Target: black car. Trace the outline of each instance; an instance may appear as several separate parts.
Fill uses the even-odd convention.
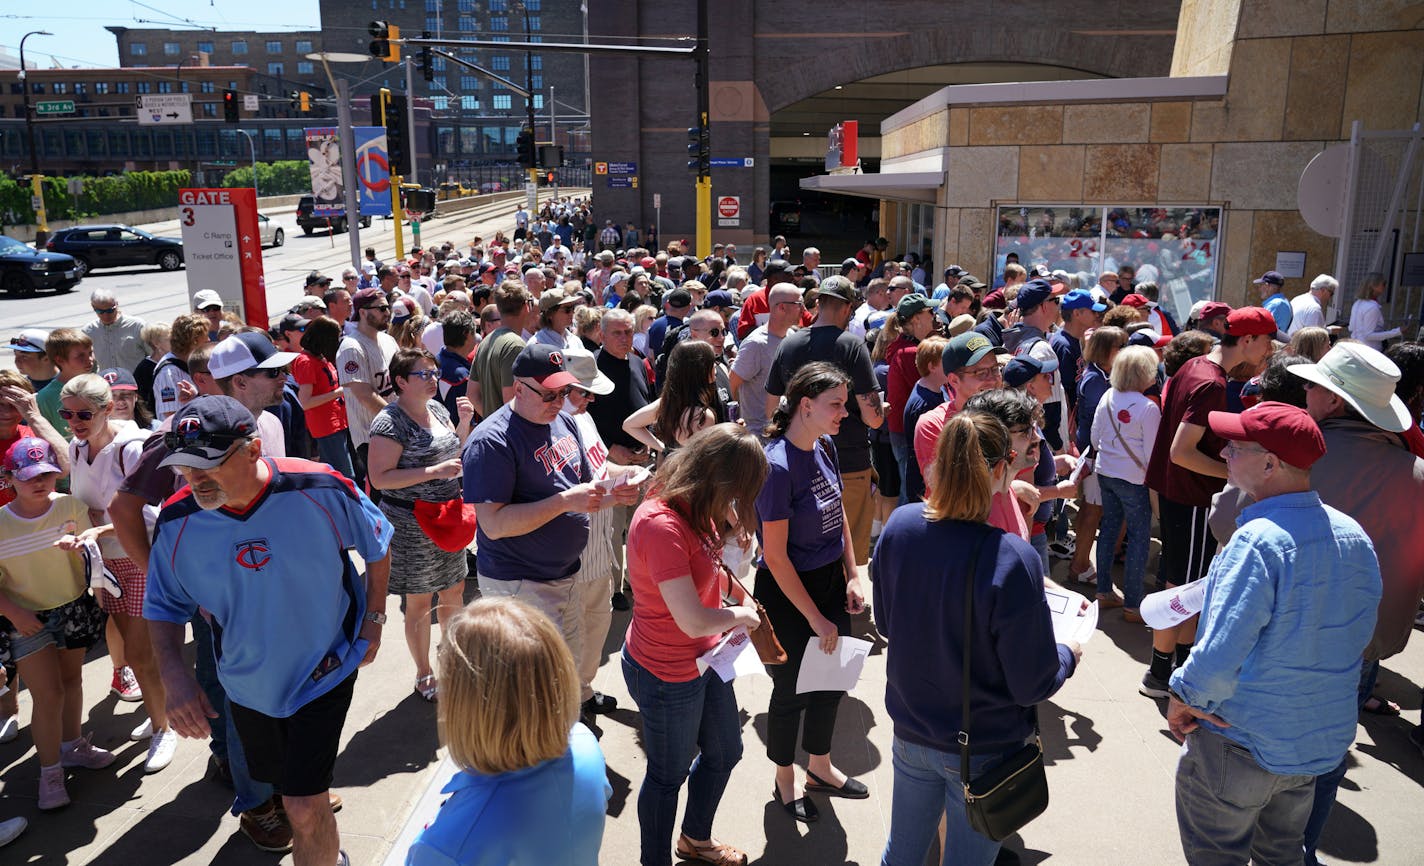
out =
[[[142,230],[119,224],[109,225],[85,225],[60,229],[52,235],[47,245],[47,250],[73,256],[82,274],[92,269],[156,265],[167,272],[183,267],[183,248],[181,239],[159,237]]]
[[[28,294],[40,289],[52,289],[58,292],[68,292],[79,282],[83,275],[75,259],[68,255],[40,251],[12,238],[0,236],[0,287],[6,294],[17,295]]]
[[[319,229],[330,229],[332,234],[346,232],[348,222],[345,214],[328,218],[324,216],[314,216],[313,211],[315,204],[314,196],[306,195],[300,198],[296,213],[296,220],[299,227],[303,230],[304,234],[309,236]],[[371,225],[371,216],[363,215],[360,219],[361,227],[366,228]]]

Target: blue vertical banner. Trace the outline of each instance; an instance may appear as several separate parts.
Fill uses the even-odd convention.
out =
[[[390,216],[392,212],[391,205],[390,173],[386,141],[386,131],[384,127],[354,127],[355,152],[360,211],[363,216]]]

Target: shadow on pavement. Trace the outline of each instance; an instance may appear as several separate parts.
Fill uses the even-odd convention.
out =
[[[437,761],[438,740],[435,734],[435,707],[411,692],[392,708],[376,716],[370,723],[355,733],[342,751],[336,765],[333,788],[366,787],[400,773],[417,773]]]
[[[90,862],[91,866],[129,866],[136,863],[175,863],[199,850],[212,838],[223,817],[223,808],[196,810],[184,805],[191,798],[207,798],[211,784],[198,780],[182,789],[169,801],[131,824],[123,834],[111,840]],[[252,844],[235,833],[234,838],[224,850],[238,842],[243,847],[246,862],[251,862]]]

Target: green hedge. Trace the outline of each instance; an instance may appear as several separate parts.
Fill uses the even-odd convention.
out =
[[[68,177],[45,177],[44,182],[44,198],[49,220],[74,220],[99,215],[169,207],[176,208],[179,189],[192,186],[191,172],[185,170],[152,172],[140,171],[113,176],[82,177],[82,193],[77,200],[68,193]],[[37,220],[31,205],[31,188],[28,182],[9,177],[0,177],[0,217],[6,225],[32,224]]]
[[[311,177],[309,163],[305,160],[289,160],[270,163],[257,163],[257,189],[260,196],[279,195],[306,194],[311,192]],[[222,186],[226,188],[252,187],[252,165],[236,168],[223,178]]]

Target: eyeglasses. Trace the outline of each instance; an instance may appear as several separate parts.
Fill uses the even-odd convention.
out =
[[[426,381],[434,379],[439,376],[439,372],[435,370],[415,370],[407,374],[408,377],[418,378]]]
[[[117,305],[104,308],[93,308],[94,313],[102,315],[116,313],[118,311]]]
[[[714,327],[707,330],[708,335],[714,338],[721,337],[727,332],[724,328]]]
[[[1234,441],[1228,442],[1223,451],[1228,457],[1233,457],[1241,455],[1254,453],[1259,454],[1265,454],[1270,453],[1266,449],[1257,447],[1245,447]]]
[[[246,438],[229,434],[211,433],[200,430],[187,433],[182,433],[170,431],[165,433],[163,440],[165,447],[172,451],[176,451],[188,448],[203,448],[208,449],[219,448],[225,451]]]
[[[1001,371],[996,363],[995,365],[987,368],[976,370],[961,370],[959,374],[962,377],[980,379],[980,380],[1001,378]]]
[[[240,374],[254,378],[262,376],[274,380],[283,377],[287,374],[286,367],[280,368],[261,368],[245,371]]]
[[[354,275],[343,275],[341,279],[344,281],[351,281],[358,280],[358,276]]]
[[[66,421],[69,421],[77,418],[82,421],[89,421],[94,418],[97,412],[90,410],[81,410],[75,411],[61,408],[58,412],[59,417]]]
[[[538,395],[542,402],[546,404],[565,399],[573,390],[573,386],[567,386],[557,391],[546,391],[539,387],[524,381],[520,380],[523,385]]]

